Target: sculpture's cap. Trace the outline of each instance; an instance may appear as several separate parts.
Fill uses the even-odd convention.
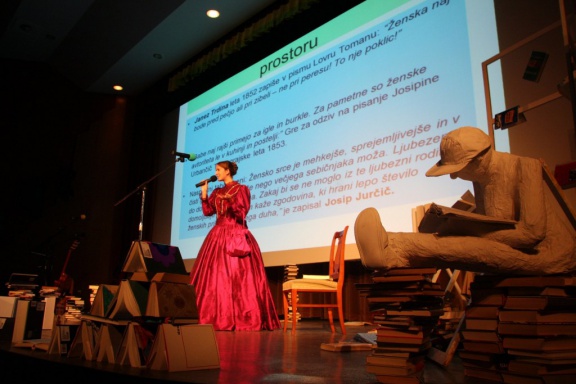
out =
[[[464,168],[476,156],[491,146],[491,141],[488,135],[478,128],[465,126],[454,130],[443,136],[440,146],[440,151],[441,159],[432,167],[426,172],[426,176],[440,176],[457,172]]]

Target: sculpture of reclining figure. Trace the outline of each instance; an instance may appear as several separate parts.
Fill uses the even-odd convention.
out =
[[[426,176],[437,176],[449,174],[452,179],[459,178],[473,182],[476,212],[493,218],[516,220],[516,226],[508,229],[480,230],[466,235],[392,232],[387,233],[375,208],[363,209],[356,219],[354,227],[356,242],[363,265],[370,269],[385,269],[405,267],[423,267],[452,268],[475,272],[532,275],[567,273],[576,272],[576,231],[567,216],[563,213],[543,177],[541,161],[535,159],[518,156],[493,150],[489,136],[479,129],[472,127],[462,127],[445,134],[440,145],[441,159],[427,171]]]

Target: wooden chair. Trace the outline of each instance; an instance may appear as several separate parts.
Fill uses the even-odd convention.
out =
[[[342,333],[344,336],[346,333],[344,322],[343,303],[343,289],[345,277],[345,244],[347,232],[349,227],[347,226],[341,231],[334,232],[330,249],[328,274],[322,278],[304,278],[289,280],[283,283],[284,325],[284,332],[286,332],[289,318],[289,307],[292,306],[292,335],[296,330],[298,308],[324,308],[328,310],[329,322],[333,334],[335,330],[333,319],[333,309],[338,308],[338,316]],[[301,293],[325,293],[321,296],[330,296],[326,302],[319,303],[309,302],[303,302]]]

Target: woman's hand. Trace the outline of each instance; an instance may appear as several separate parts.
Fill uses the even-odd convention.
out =
[[[208,181],[201,186],[201,195],[202,199],[206,199],[208,194]]]

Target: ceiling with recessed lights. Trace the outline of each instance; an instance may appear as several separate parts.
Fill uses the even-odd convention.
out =
[[[285,2],[274,0],[166,0],[159,1],[117,0],[1,0],[0,5],[0,59],[39,62],[45,63],[71,81],[81,89],[88,92],[110,94],[116,92],[111,88],[117,84],[123,85],[125,95],[136,95],[156,83],[193,57],[272,4]],[[219,18],[209,18],[206,13],[209,9],[217,9],[220,13]]]

